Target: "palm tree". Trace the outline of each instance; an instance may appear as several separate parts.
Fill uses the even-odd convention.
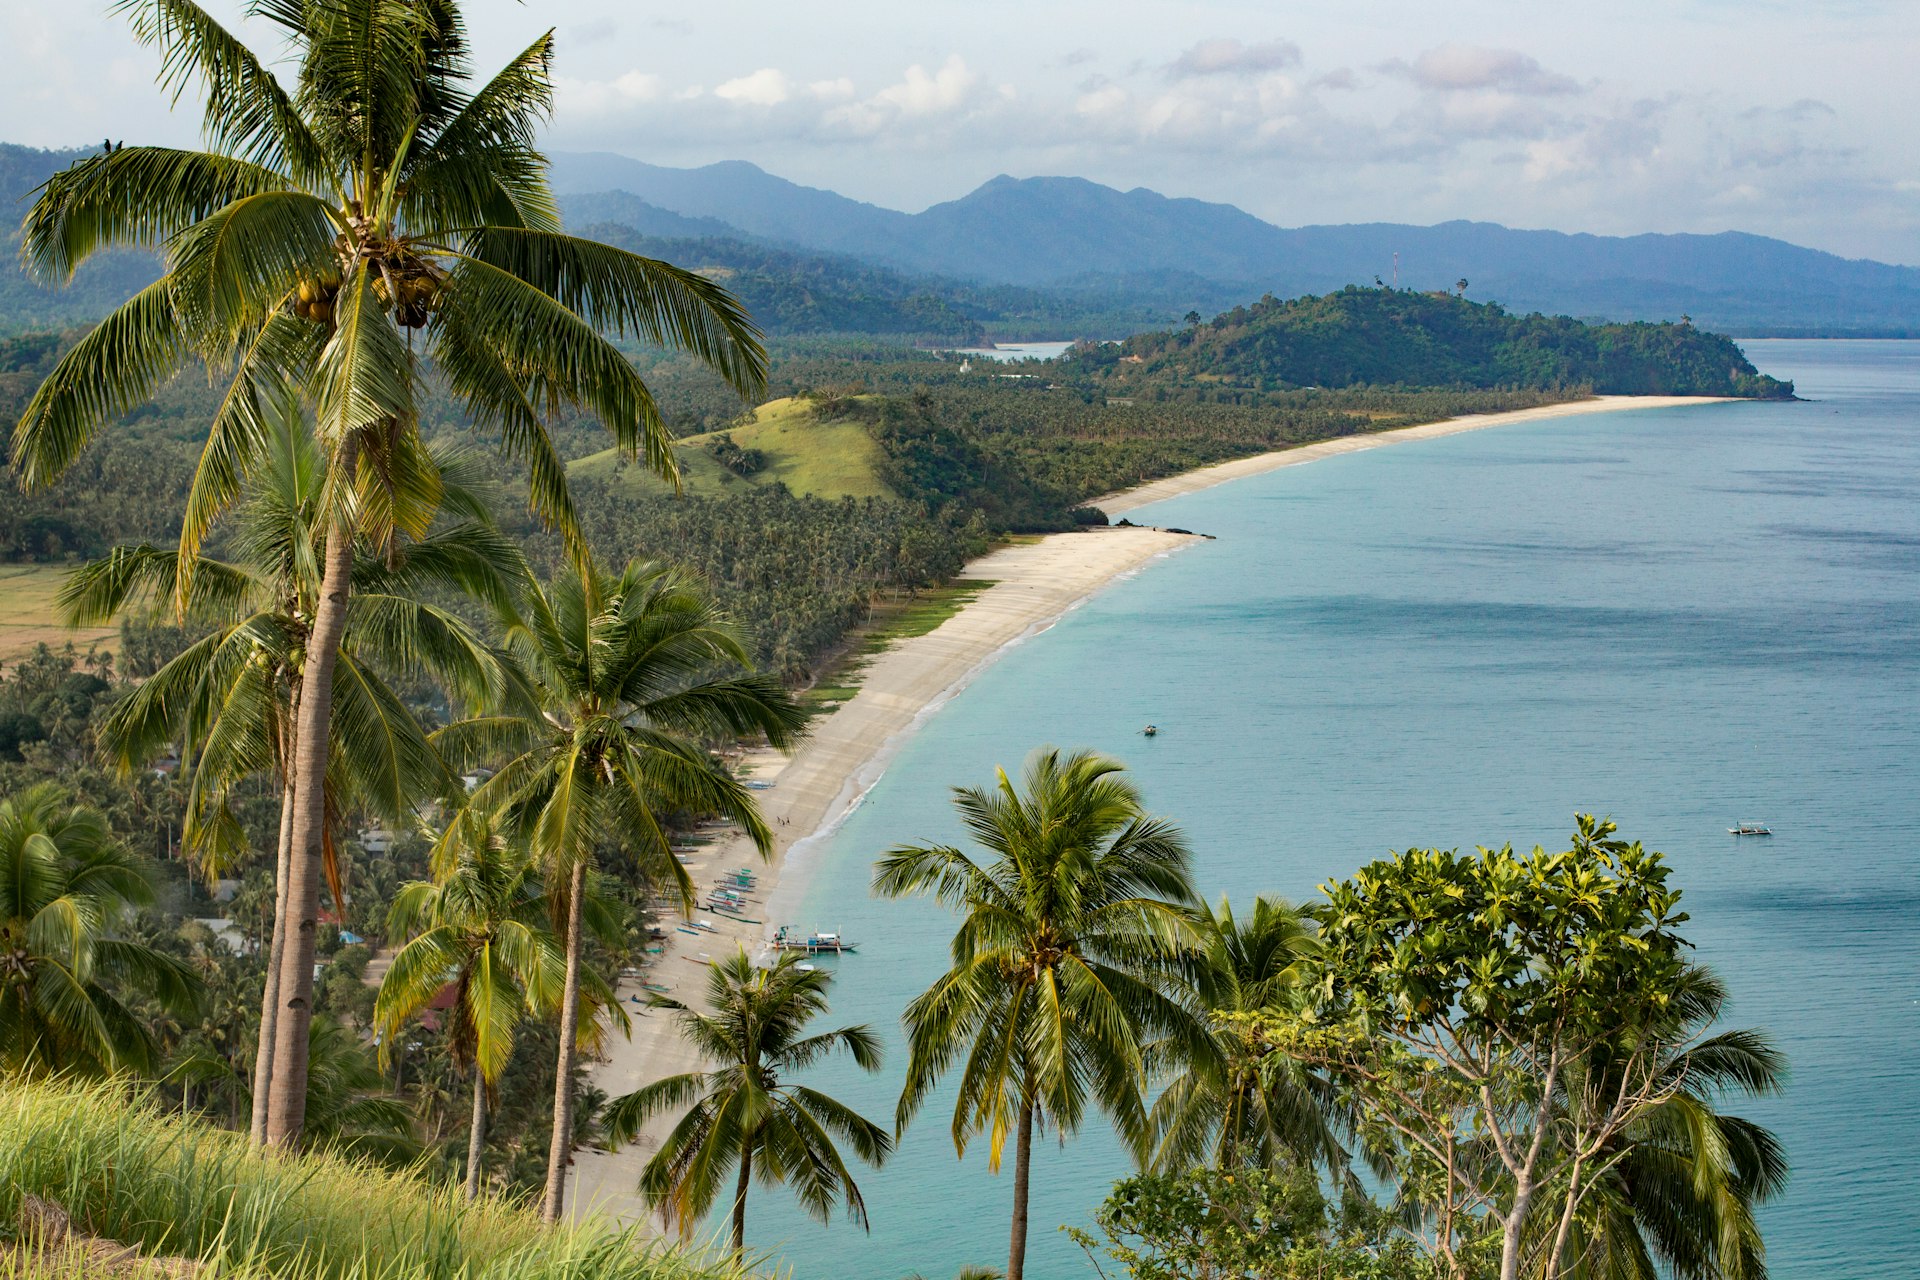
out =
[[[419,1161],[420,1147],[412,1132],[412,1115],[406,1104],[391,1094],[371,1052],[358,1035],[323,1013],[310,1021],[308,1095],[306,1101],[306,1143],[313,1148],[329,1148],[404,1168]]]
[[[732,1248],[743,1252],[748,1188],[757,1174],[762,1186],[791,1185],[806,1210],[824,1223],[836,1201],[845,1200],[850,1219],[866,1227],[865,1203],[834,1140],[844,1140],[863,1161],[877,1168],[890,1154],[893,1142],[886,1131],[826,1094],[784,1079],[842,1049],[865,1071],[878,1071],[882,1052],[877,1036],[864,1024],[808,1035],[806,1025],[828,1009],[829,973],[801,965],[796,954],[781,954],[769,968],[756,968],[744,948],[712,964],[707,992],[712,1013],[700,1013],[667,998],[655,998],[654,1006],[676,1010],[681,1032],[715,1068],[667,1077],[612,1102],[604,1123],[616,1142],[631,1140],[651,1117],[684,1107],[688,1109],[642,1172],[640,1188],[668,1223],[688,1235],[712,1207],[730,1170],[736,1172],[732,1212]]]
[[[588,559],[531,591],[507,642],[540,692],[541,704],[533,713],[478,718],[449,726],[434,738],[450,760],[510,758],[471,797],[474,809],[499,814],[508,837],[523,840],[547,873],[566,952],[552,1146],[543,1212],[550,1222],[561,1214],[574,1124],[572,1087],[581,977],[581,905],[588,871],[600,847],[627,844],[648,881],[675,886],[687,911],[695,904],[694,886],[672,854],[663,815],[671,810],[717,813],[738,822],[765,857],[773,841],[751,793],[712,758],[702,740],[760,733],[776,746],[790,745],[803,723],[803,713],[777,679],[747,672],[748,654],[738,635],[706,593],[689,576],[655,565],[633,562],[616,578]]]
[[[418,931],[395,956],[381,984],[374,1017],[384,1059],[408,1019],[434,1001],[444,988],[454,989],[447,1036],[456,1068],[473,1074],[473,1104],[465,1189],[468,1200],[478,1197],[486,1126],[486,1097],[510,1058],[516,1028],[524,1016],[546,1012],[557,1005],[563,974],[561,954],[550,933],[538,926],[545,909],[535,869],[524,854],[499,837],[478,814],[464,813],[456,823],[467,828],[458,844],[457,861],[438,882],[414,881],[404,886],[392,904],[388,932],[397,938]]]
[[[1594,1157],[1593,1166],[1604,1170],[1560,1238],[1560,1214],[1543,1214],[1531,1225],[1539,1275],[1565,1280],[1764,1280],[1767,1273],[1755,1208],[1783,1189],[1789,1167],[1776,1137],[1762,1125],[1718,1111],[1717,1100],[1729,1094],[1760,1096],[1778,1093],[1785,1081],[1785,1060],[1764,1034],[1750,1030],[1727,1031],[1701,1039],[1698,1034],[1718,1020],[1728,997],[1723,983],[1706,968],[1691,966],[1673,992],[1674,1047],[1661,1054],[1651,1071],[1657,1100]],[[1563,1106],[1583,1096],[1611,1097],[1618,1091],[1621,1065],[1606,1059],[1604,1047],[1560,1096]]]
[[[283,35],[291,89],[193,0],[123,0],[138,37],[161,53],[163,84],[178,96],[197,82],[205,97],[203,150],[129,146],[80,161],[45,184],[23,225],[23,257],[39,279],[62,283],[95,252],[128,245],[160,249],[164,273],[69,350],[30,401],[13,435],[13,465],[29,489],[53,483],[102,426],[142,403],[193,358],[233,373],[190,488],[177,564],[179,605],[189,602],[199,543],[265,452],[264,407],[291,393],[313,408],[326,459],[320,581],[294,734],[287,976],[277,1027],[267,1138],[295,1144],[302,1126],[335,659],[346,620],[356,539],[384,550],[398,533],[423,534],[441,498],[420,438],[417,400],[428,363],[470,417],[527,467],[532,508],[580,547],[562,463],[544,426],[547,412],[571,404],[598,417],[621,447],[676,484],[669,437],[647,386],[602,329],[692,351],[747,396],[765,383],[759,332],[725,290],[690,271],[563,234],[534,135],[551,106],[551,31],[483,85],[471,81],[469,44],[457,0],[249,0],[245,12]]]
[[[909,1005],[904,1015],[911,1060],[897,1111],[897,1130],[903,1130],[949,1065],[966,1055],[951,1131],[960,1154],[975,1134],[989,1135],[989,1167],[997,1171],[1008,1132],[1017,1134],[1008,1280],[1022,1280],[1026,1244],[1032,1137],[1036,1125],[1052,1124],[1063,1136],[1078,1130],[1090,1099],[1111,1117],[1142,1159],[1150,1136],[1143,1102],[1142,1037],[1173,1035],[1189,1019],[1163,988],[1162,977],[1178,947],[1192,941],[1190,855],[1178,828],[1146,814],[1138,790],[1120,777],[1121,764],[1086,751],[1066,757],[1049,748],[1030,759],[1019,791],[1001,770],[996,789],[956,789],[955,804],[969,833],[992,857],[979,863],[955,846],[896,846],[878,862],[874,891],[893,898],[921,892],[965,914],[951,945],[952,968]]]
[[[188,964],[115,932],[131,907],[152,902],[152,890],[138,862],[113,838],[105,818],[90,808],[67,805],[56,786],[41,783],[0,802],[0,1069],[29,1072],[107,1072],[155,1065],[155,1038],[125,1001],[135,992],[152,998],[164,1012],[179,1014],[193,1009],[199,1000],[198,979]]]
[[[1237,919],[1227,899],[1214,911],[1203,904],[1194,911],[1198,942],[1179,956],[1175,964],[1179,987],[1196,1016],[1183,1033],[1149,1046],[1149,1061],[1168,1081],[1148,1117],[1154,1136],[1152,1167],[1167,1172],[1205,1163],[1226,1171],[1241,1166],[1270,1167],[1288,1156],[1338,1172],[1348,1163],[1330,1114],[1336,1104],[1330,1084],[1264,1044],[1245,1016],[1280,1007],[1294,994],[1299,960],[1315,949],[1311,921],[1303,912],[1280,899],[1260,895],[1247,917]]]
[[[101,727],[101,743],[122,772],[135,773],[168,744],[180,744],[191,767],[182,843],[213,877],[246,851],[244,833],[228,802],[240,782],[264,774],[281,782],[275,907],[252,1084],[254,1139],[264,1142],[288,920],[284,911],[292,848],[294,725],[320,584],[318,570],[324,539],[319,518],[326,481],[323,454],[295,405],[280,405],[266,421],[272,447],[253,475],[232,522],[232,561],[196,555],[188,617],[212,629],[113,708]],[[351,807],[404,823],[421,797],[453,790],[454,781],[382,671],[433,679],[460,705],[479,706],[519,692],[518,675],[457,615],[422,598],[440,593],[476,597],[509,617],[513,593],[527,571],[518,549],[495,530],[472,459],[453,451],[433,450],[448,520],[376,557],[363,548],[353,562],[354,589],[336,663],[332,742],[324,787],[328,820]],[[179,574],[177,552],[142,544],[121,547],[69,575],[59,600],[68,625],[97,625],[142,602],[156,610],[171,599]],[[323,867],[336,903],[343,892],[329,829],[323,841]]]

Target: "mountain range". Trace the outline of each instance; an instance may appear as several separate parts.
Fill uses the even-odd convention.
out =
[[[788,181],[743,161],[686,169],[659,166],[608,153],[561,153],[553,156],[553,180],[573,223],[617,222],[653,236],[747,238],[849,257],[901,271],[971,282],[1122,294],[1167,308],[1218,309],[1269,294],[1284,297],[1382,280],[1420,289],[1449,288],[1466,278],[1472,296],[1500,301],[1511,309],[1622,320],[1691,318],[1707,327],[1752,336],[1768,334],[1920,336],[1920,269],[1842,257],[1739,231],[1618,237],[1507,228],[1498,224],[1458,221],[1429,226],[1382,223],[1280,228],[1228,204],[1169,197],[1142,187],[1124,192],[1076,177],[993,178],[967,195],[912,215]]]

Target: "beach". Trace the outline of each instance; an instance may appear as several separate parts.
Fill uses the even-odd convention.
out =
[[[800,901],[815,850],[879,777],[905,738],[1006,648],[1048,628],[1074,606],[1117,579],[1202,540],[1194,536],[1136,525],[1077,531],[1004,547],[969,565],[963,577],[993,583],[933,632],[897,642],[872,660],[860,675],[858,694],[820,720],[791,758],[767,750],[747,756],[745,770],[777,839],[773,857],[764,864],[744,838],[722,832],[682,856],[703,893],[724,873],[750,866],[756,878],[740,917],[703,912],[692,932],[667,922],[665,951],[643,981],[696,1008],[703,1005],[707,970],[703,962],[744,946],[759,955],[778,926],[835,929],[835,921],[792,919],[783,914]],[[1152,503],[1233,480],[1340,454],[1497,426],[1618,410],[1660,408],[1707,402],[1683,397],[1606,397],[1506,413],[1469,416],[1369,435],[1340,438],[1220,464],[1108,496],[1096,504],[1115,517]],[[702,1066],[673,1029],[669,1012],[643,1010],[647,992],[635,978],[618,988],[634,1023],[632,1039],[614,1042],[608,1059],[592,1069],[592,1084],[614,1098],[662,1077]],[[575,1213],[599,1212],[640,1219],[646,1212],[635,1191],[639,1173],[667,1126],[662,1124],[617,1154],[588,1149],[576,1154],[570,1205]]]

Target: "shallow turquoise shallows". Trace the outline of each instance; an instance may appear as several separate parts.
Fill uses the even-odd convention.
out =
[[[1764,1215],[1773,1273],[1784,1280],[1910,1276],[1920,1252],[1920,891],[1920,343],[1757,342],[1747,348],[1765,372],[1795,379],[1811,403],[1718,405],[1581,417],[1378,449],[1246,480],[1151,508],[1146,519],[1218,534],[1105,591],[1052,629],[1017,646],[923,728],[817,858],[814,881],[792,924],[844,931],[861,951],[836,963],[835,1019],[871,1022],[889,1038],[889,1066],[875,1079],[838,1065],[815,1073],[820,1084],[890,1122],[904,1060],[897,1015],[942,967],[952,919],[933,906],[870,899],[872,858],[894,842],[959,841],[946,788],[983,782],[1042,743],[1099,748],[1129,762],[1153,807],[1185,825],[1207,895],[1302,897],[1394,847],[1565,842],[1575,811],[1598,811],[1672,858],[1694,919],[1686,932],[1732,985],[1734,1022],[1768,1028],[1791,1057],[1793,1080],[1784,1098],[1740,1105],[1779,1130],[1795,1166],[1790,1192]],[[978,1146],[955,1158],[946,1094],[920,1115],[890,1167],[861,1177],[873,1229],[811,1223],[777,1189],[752,1192],[748,1243],[781,1254],[800,1280],[892,1280],[913,1271],[942,1280],[966,1262],[1004,1266],[1011,1187]],[[1094,1274],[1058,1225],[1084,1223],[1126,1161],[1102,1120],[1065,1142],[1037,1142],[1029,1275],[1041,1280]],[[1742,818],[1771,824],[1770,841],[1726,834]]]

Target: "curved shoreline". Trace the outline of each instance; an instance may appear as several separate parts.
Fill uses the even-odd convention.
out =
[[[804,892],[814,856],[877,781],[906,739],[1008,649],[1047,628],[1107,585],[1202,539],[1137,525],[1066,533],[1000,549],[968,565],[961,577],[994,582],[934,631],[898,642],[874,659],[862,673],[857,694],[821,720],[790,759],[768,750],[748,758],[749,780],[763,787],[760,803],[777,838],[773,858],[763,865],[742,837],[721,837],[686,856],[688,869],[704,889],[721,869],[753,865],[759,882],[748,898],[752,921],[706,912],[711,932],[667,931],[666,952],[645,979],[685,1004],[704,1004],[703,956],[717,956],[741,944],[758,951]],[[1698,397],[1602,397],[1505,413],[1474,415],[1377,433],[1333,439],[1218,464],[1114,494],[1095,503],[1112,516],[1248,476],[1337,455],[1497,426],[1622,410],[1666,408],[1715,402]],[[645,998],[637,979],[618,986],[635,1023],[633,1039],[614,1043],[610,1059],[592,1069],[592,1083],[614,1097],[671,1074],[699,1069],[700,1064],[662,1012],[644,1012],[630,998]],[[646,1214],[633,1188],[661,1128],[616,1154],[587,1149],[576,1153],[569,1204],[573,1213],[603,1212],[636,1219]]]

